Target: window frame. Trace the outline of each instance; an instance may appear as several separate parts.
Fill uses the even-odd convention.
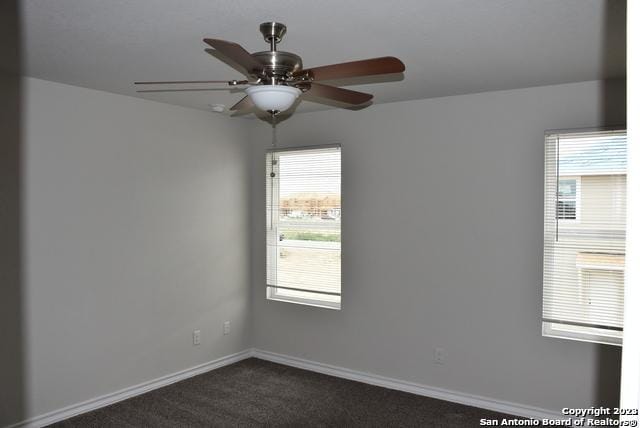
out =
[[[266,299],[276,301],[326,309],[337,310],[342,310],[342,268],[340,271],[340,294],[326,293],[329,296],[339,296],[338,302],[320,299],[307,298],[289,295],[286,290],[305,292],[306,290],[293,287],[278,286],[269,284],[268,260],[269,256],[269,246],[267,241],[266,245],[267,257],[267,274],[265,277]],[[342,145],[334,142],[333,144],[315,145],[268,149],[265,156],[278,156],[278,161],[280,153],[338,149],[342,155]],[[267,193],[265,196],[266,208],[265,213],[269,210],[267,199],[270,193],[272,200],[280,201],[279,189],[280,185],[273,187],[273,181],[268,180],[268,171],[265,171],[265,178],[267,182],[265,188]],[[278,226],[280,223],[279,203],[271,205],[271,221],[273,221],[276,228],[272,233],[271,239],[279,240],[281,232]],[[340,164],[340,210],[341,212],[339,229],[340,233],[340,265],[342,265],[342,254],[341,250],[342,244],[342,192],[343,188],[342,177],[342,158]],[[279,173],[280,161],[274,163],[273,157],[271,161],[272,166],[272,170],[279,178]],[[267,220],[267,232],[269,229],[269,220]],[[316,293],[321,296],[324,293]],[[312,290],[307,292],[314,293]]]
[[[602,326],[582,325],[578,322],[573,324],[566,321],[559,322],[553,319],[546,319],[544,315],[544,302],[543,305],[541,328],[542,336],[590,343],[595,343],[618,346],[622,346],[622,338],[623,330],[614,327]],[[547,206],[548,198],[547,194],[548,168],[546,155],[547,151],[546,145],[550,137],[558,137],[564,134],[594,133],[612,131],[624,132],[628,139],[628,132],[625,126],[617,125],[616,126],[602,127],[555,129],[546,130],[544,134],[545,158],[543,171],[545,191],[544,203],[545,205],[544,232],[545,250],[542,258],[546,260],[546,242],[548,238],[547,234],[552,231],[547,230]],[[559,199],[556,192],[555,202],[556,225],[579,225],[582,217],[581,203],[582,199],[582,179],[584,175],[555,175],[557,180],[578,178],[576,182],[576,219],[557,219],[557,203]],[[619,171],[601,171],[597,174],[585,174],[588,175],[620,175]],[[625,198],[627,195],[628,186],[625,190]],[[553,234],[557,236],[557,227]],[[545,277],[547,269],[545,265]],[[581,287],[583,284],[575,284]],[[556,174],[558,170],[556,165]]]

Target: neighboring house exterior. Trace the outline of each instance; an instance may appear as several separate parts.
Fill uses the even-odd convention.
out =
[[[564,155],[560,154],[558,165],[558,216],[568,224],[568,220],[573,220],[583,228],[592,228],[601,223],[600,219],[605,216],[613,226],[609,224],[607,228],[624,230],[626,210],[626,141],[619,141],[607,142],[606,146],[596,146],[590,149]],[[575,211],[571,210],[572,202],[575,202]]]

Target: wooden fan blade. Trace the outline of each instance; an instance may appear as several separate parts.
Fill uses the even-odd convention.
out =
[[[204,48],[205,52],[207,53],[217,60],[221,61],[229,66],[241,74],[251,77],[246,69],[242,66],[238,64],[221,53],[221,52],[211,48]]]
[[[251,76],[255,76],[262,73],[263,67],[261,63],[251,56],[251,54],[238,44],[222,40],[205,38],[204,42],[232,61],[241,66],[245,71],[244,75]]]
[[[356,91],[336,87],[317,83],[310,83],[310,87],[304,94],[310,96],[329,99],[352,105],[360,105],[372,99],[373,95]]]
[[[343,63],[317,67],[299,71],[294,73],[294,77],[306,76],[315,81],[338,79],[362,76],[368,76],[381,74],[398,73],[403,72],[405,68],[404,64],[398,58],[392,57],[382,57],[370,59]]]
[[[248,109],[254,106],[253,102],[249,96],[246,96],[243,98],[237,103],[230,108],[231,111],[243,110]]]
[[[144,81],[134,82],[135,85],[150,85],[171,84],[195,84],[218,83],[223,83],[228,84],[233,81],[225,80],[202,80],[198,81]],[[242,84],[243,82],[238,81],[237,84]]]

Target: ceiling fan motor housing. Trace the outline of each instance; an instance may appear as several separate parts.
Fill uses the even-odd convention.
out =
[[[263,51],[261,52],[253,53],[252,56],[263,65],[265,73],[268,78],[274,77],[278,82],[273,84],[279,84],[293,73],[294,73],[303,69],[303,65],[301,57],[292,53],[281,51]]]

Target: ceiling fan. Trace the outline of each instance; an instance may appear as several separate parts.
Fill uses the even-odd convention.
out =
[[[258,52],[252,54],[236,43],[218,39],[205,38],[204,42],[213,48],[204,50],[239,71],[246,76],[247,80],[161,81],[151,82],[147,81],[135,82],[136,85],[158,85],[223,83],[235,87],[245,87],[246,96],[230,108],[231,111],[245,110],[254,106],[269,113],[273,116],[290,108],[299,96],[308,96],[335,101],[350,106],[361,105],[372,99],[373,95],[319,83],[323,81],[404,72],[405,65],[397,58],[389,56],[304,69],[301,57],[291,52],[278,51],[276,48],[286,33],[286,25],[275,22],[261,23],[259,28],[271,50]],[[163,89],[141,90],[137,92],[208,91],[212,88],[202,88],[188,89]]]

